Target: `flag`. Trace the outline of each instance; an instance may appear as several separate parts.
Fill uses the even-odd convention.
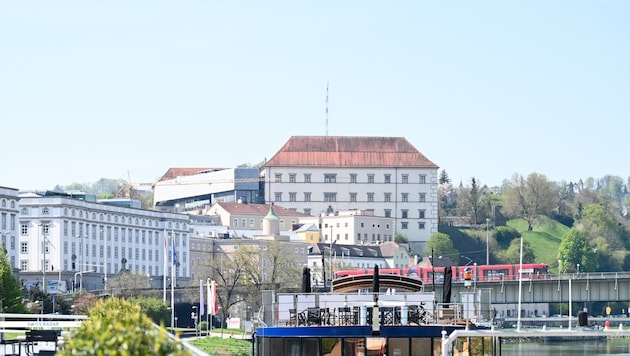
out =
[[[208,297],[208,313],[211,315],[218,315],[219,313],[216,283],[215,281],[208,281],[207,287]]]
[[[172,243],[173,261],[173,265],[176,266],[177,266],[177,255],[175,247],[175,238],[172,238]]]
[[[205,310],[204,305],[205,307],[204,300],[204,293],[203,289],[204,285],[203,280],[200,280],[200,302],[199,315],[200,317],[204,315],[205,314]]]

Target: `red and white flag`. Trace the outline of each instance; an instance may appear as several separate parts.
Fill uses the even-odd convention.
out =
[[[218,315],[219,313],[216,282],[214,281],[208,281],[207,287],[208,309],[208,314],[211,315]]]

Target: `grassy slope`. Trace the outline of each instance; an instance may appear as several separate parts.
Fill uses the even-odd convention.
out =
[[[510,220],[507,225],[522,233],[526,241],[528,241],[533,248],[538,262],[548,263],[551,266],[557,266],[557,260],[556,255],[563,236],[570,228],[547,217],[545,217],[535,223],[533,231],[527,232],[527,225],[525,221],[521,219]]]

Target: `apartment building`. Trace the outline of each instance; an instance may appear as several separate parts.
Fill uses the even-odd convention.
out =
[[[373,210],[352,210],[350,211],[341,211],[334,213],[323,213],[319,216],[314,217],[312,216],[300,218],[300,223],[307,224],[314,224],[318,226],[321,234],[318,242],[339,244],[340,245],[360,245],[379,244],[384,242],[393,241],[394,226],[394,219],[390,217],[375,216]]]
[[[151,276],[163,276],[165,265],[169,266],[168,275],[174,254],[176,258],[176,276],[186,279],[189,274],[188,242],[190,229],[188,216],[184,215],[132,208],[96,202],[93,196],[50,192],[20,194],[19,209],[19,233],[17,266],[20,270],[20,275],[32,278],[44,278],[65,279],[80,271],[93,271],[101,276],[105,287],[108,277],[122,270],[129,270],[135,273]]]
[[[375,215],[394,219],[393,234],[399,233],[407,237],[412,250],[420,252],[432,233],[437,232],[438,225],[437,174],[439,167],[422,154],[403,137],[297,136],[293,136],[285,144],[265,165],[262,170],[265,180],[265,201],[315,216],[325,213],[329,214],[345,210],[372,210]]]
[[[17,268],[18,252],[17,245],[18,227],[19,205],[18,189],[4,187],[0,186],[0,234],[2,247],[5,249],[12,268]]]

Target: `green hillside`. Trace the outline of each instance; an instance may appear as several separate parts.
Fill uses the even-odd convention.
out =
[[[553,267],[557,265],[557,260],[556,255],[563,236],[570,228],[548,217],[544,217],[534,225],[533,231],[527,231],[527,223],[521,219],[517,219],[508,221],[507,225],[517,230],[524,236],[525,240],[529,242],[534,250],[538,262],[546,263]]]

